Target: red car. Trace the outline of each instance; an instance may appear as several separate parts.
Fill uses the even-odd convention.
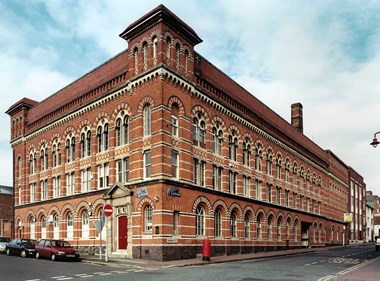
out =
[[[78,251],[71,246],[69,242],[62,240],[43,239],[35,246],[36,252],[36,258],[38,259],[42,257],[48,258],[54,261],[59,259],[62,260],[68,259],[70,260],[74,260],[78,261],[80,256]]]

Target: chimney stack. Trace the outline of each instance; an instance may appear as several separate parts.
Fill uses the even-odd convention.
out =
[[[301,103],[295,103],[291,105],[291,125],[302,133],[303,133],[303,107]]]

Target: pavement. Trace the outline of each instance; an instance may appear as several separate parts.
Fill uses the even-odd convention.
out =
[[[309,248],[293,249],[278,251],[263,252],[246,254],[210,257],[210,261],[203,261],[201,256],[193,259],[189,259],[168,261],[161,262],[157,261],[128,258],[109,257],[107,263],[103,258],[101,261],[99,255],[81,255],[81,260],[82,262],[106,266],[124,268],[133,268],[142,269],[147,268],[151,269],[162,268],[205,265],[213,263],[221,263],[265,258],[272,257],[319,252],[333,250],[338,250],[343,247],[359,247],[365,244],[358,244],[360,245],[337,246],[314,248]],[[338,277],[333,275],[329,278],[324,278],[323,281],[353,281],[380,281],[380,256],[378,257],[357,265],[345,271],[340,272]]]

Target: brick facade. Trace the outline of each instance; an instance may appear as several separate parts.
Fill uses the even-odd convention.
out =
[[[130,25],[120,36],[128,41],[128,49],[40,103],[25,98],[10,107],[12,145],[15,157],[14,171],[15,236],[39,238],[47,236],[67,239],[83,251],[97,252],[99,237],[92,222],[102,220],[102,206],[107,203],[112,204],[114,212],[108,221],[102,237],[108,236],[110,252],[143,259],[166,260],[192,258],[201,253],[203,239],[211,239],[211,255],[224,255],[302,247],[317,247],[343,243],[344,231],[343,215],[346,211],[348,199],[348,170],[332,154],[325,151],[302,134],[302,118],[297,120],[298,129],[293,127],[196,52],[194,46],[202,42],[194,30],[161,5]]]

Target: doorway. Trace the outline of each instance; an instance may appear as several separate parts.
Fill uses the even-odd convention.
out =
[[[118,249],[121,250],[126,250],[128,245],[128,220],[127,216],[122,216],[118,217]]]

